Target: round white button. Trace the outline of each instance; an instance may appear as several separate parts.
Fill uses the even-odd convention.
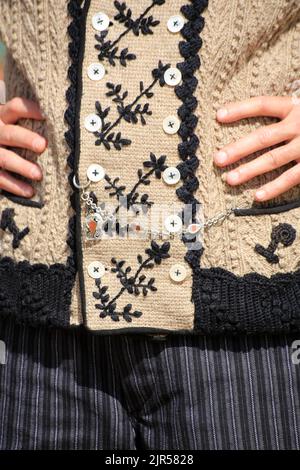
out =
[[[170,215],[165,219],[164,223],[166,230],[170,233],[175,233],[179,232],[182,228],[182,222],[181,218],[177,215]]]
[[[172,265],[169,272],[170,276],[171,279],[175,282],[183,282],[187,276],[187,272],[186,267],[180,264],[175,264],[173,265]]]
[[[164,76],[165,83],[170,86],[174,86],[178,85],[181,81],[182,79],[182,75],[179,69],[171,67],[165,71]]]
[[[163,127],[164,131],[168,134],[173,134],[177,133],[180,127],[180,123],[179,119],[175,116],[167,116],[163,121]]]
[[[167,22],[167,27],[170,32],[175,33],[179,32],[183,27],[184,25],[184,18],[180,15],[174,15],[169,18]]]
[[[174,185],[178,183],[180,179],[181,176],[179,170],[175,167],[167,167],[169,168],[165,169],[162,176],[163,176],[163,180],[164,180],[166,184],[170,185]]]
[[[108,16],[105,13],[99,12],[93,16],[92,21],[93,28],[98,31],[102,31],[106,30],[109,26],[110,21]]]
[[[99,63],[93,63],[91,64],[90,64],[87,70],[88,77],[92,80],[94,81],[98,81],[102,79],[104,77],[105,73],[105,69],[103,65]]]
[[[85,128],[90,132],[95,132],[99,130],[101,126],[101,120],[99,116],[95,114],[89,114],[85,119]]]
[[[102,180],[103,179],[105,175],[105,171],[103,167],[101,165],[97,164],[91,164],[87,169],[87,176],[90,181],[94,182],[98,182]]]
[[[89,276],[95,279],[101,278],[105,273],[105,269],[104,265],[101,262],[97,261],[93,261],[95,262],[91,262],[88,266],[88,272]]]

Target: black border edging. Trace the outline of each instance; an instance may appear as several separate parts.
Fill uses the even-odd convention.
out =
[[[69,68],[68,74],[71,84],[66,94],[69,106],[65,114],[65,118],[69,125],[69,129],[66,133],[65,136],[71,150],[68,160],[68,164],[72,171],[69,175],[69,182],[74,190],[70,197],[71,205],[75,212],[69,223],[70,231],[70,235],[68,243],[73,253],[69,260],[69,264],[74,267],[75,274],[78,273],[80,288],[81,312],[84,323],[86,323],[86,308],[85,289],[83,269],[83,261],[81,231],[81,215],[80,194],[79,190],[75,190],[73,184],[73,176],[77,173],[80,154],[80,114],[82,91],[82,66],[84,55],[85,45],[86,23],[87,16],[90,5],[90,0],[86,0],[82,9],[82,0],[69,0],[68,10],[73,19],[68,29],[69,35],[71,39],[69,46],[69,54],[72,62]]]

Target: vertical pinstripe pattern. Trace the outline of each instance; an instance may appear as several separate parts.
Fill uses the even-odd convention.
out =
[[[6,342],[7,364],[0,367],[0,449],[159,449],[163,450],[222,449],[299,449],[300,407],[300,365],[292,365],[291,358],[293,337],[211,337],[173,336],[164,341],[153,341],[150,337],[134,336],[92,336],[87,332],[38,329],[18,326],[8,320],[0,322],[0,339]]]

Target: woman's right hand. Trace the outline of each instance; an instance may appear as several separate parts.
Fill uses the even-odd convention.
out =
[[[38,106],[35,102],[21,97],[15,97],[6,103],[0,106],[0,188],[19,196],[29,198],[34,195],[34,191],[31,185],[23,181],[19,180],[9,173],[10,171],[32,180],[39,181],[43,177],[41,168],[38,164],[28,161],[9,149],[9,147],[16,147],[28,149],[38,154],[42,153],[45,149],[47,145],[46,139],[42,136],[17,124],[17,121],[22,118],[28,118],[38,120],[44,119]]]

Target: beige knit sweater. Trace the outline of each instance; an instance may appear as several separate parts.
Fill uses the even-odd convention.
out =
[[[221,179],[222,171],[214,166],[212,157],[215,150],[274,120],[267,118],[245,119],[233,124],[219,124],[215,118],[216,111],[224,102],[262,95],[284,95],[292,93],[295,82],[300,79],[300,2],[296,0],[165,0],[130,0],[123,2],[88,0],[0,0],[0,34],[7,47],[5,70],[7,100],[17,95],[37,100],[47,117],[45,122],[24,121],[20,123],[48,138],[48,148],[38,159],[44,173],[43,181],[36,184],[35,206],[28,206],[7,193],[0,194],[0,315],[14,315],[18,320],[39,324],[66,326],[82,324],[99,332],[196,333],[284,331],[300,329],[300,188],[296,187],[267,204],[255,204],[259,211],[252,211],[254,190],[284,169],[261,176],[239,187],[228,187]],[[157,230],[164,233],[161,240],[155,235],[145,239],[139,232],[133,237],[107,235],[96,239],[88,231],[92,213],[71,182],[74,173],[82,186],[86,180],[87,169],[96,163],[105,169],[105,178],[98,182],[91,182],[88,188],[96,205],[117,205],[116,189],[131,198],[127,213],[132,229],[143,232],[156,208],[166,208]],[[194,206],[198,201],[201,205],[196,215],[184,225],[185,229],[193,222],[207,222],[219,214],[228,214],[216,223],[199,231],[197,250],[189,250],[185,237],[166,233],[166,217],[178,216],[186,202]],[[167,168],[179,168],[181,180],[175,185],[168,184],[160,174]],[[178,33],[169,31],[168,20],[175,14],[186,23]],[[100,119],[102,127],[94,134],[86,129],[86,118],[91,115]],[[137,192],[137,203],[143,194],[152,204],[136,216],[134,201]],[[102,80],[92,80],[87,72],[92,63],[106,72]],[[164,131],[164,119],[171,116],[180,127],[173,135]],[[170,66],[182,77],[176,86],[168,85],[166,79]],[[98,12],[111,21],[104,31],[95,31]],[[99,278],[90,274],[94,264],[104,270]],[[37,160],[32,152],[16,150],[27,159]],[[143,176],[152,169],[150,184],[143,184]],[[238,213],[239,208],[251,209],[249,213]],[[158,163],[159,156],[167,157]]]

